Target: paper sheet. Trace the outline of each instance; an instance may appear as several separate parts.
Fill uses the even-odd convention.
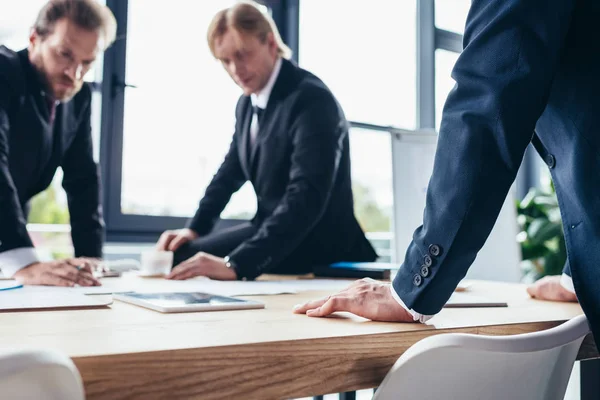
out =
[[[0,290],[10,290],[13,288],[19,287],[21,284],[15,280],[0,280]]]
[[[162,279],[131,276],[119,278],[105,278],[101,280],[103,286],[93,287],[80,287],[70,288],[35,286],[26,288],[29,291],[52,293],[62,293],[60,292],[87,294],[106,294],[132,292],[205,292],[213,294],[228,296],[253,295],[270,295],[292,293],[314,290],[329,291],[338,291],[350,285],[350,281],[312,279],[308,280],[262,281],[217,281],[204,278],[181,281],[174,281]]]
[[[0,310],[14,310],[37,309],[84,307],[96,307],[106,305],[112,303],[112,298],[102,300],[92,297],[77,293],[49,292],[30,290],[23,288],[12,291],[2,292],[0,295]]]

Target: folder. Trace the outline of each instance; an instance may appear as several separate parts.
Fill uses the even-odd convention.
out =
[[[369,278],[383,280],[389,280],[391,271],[399,268],[398,264],[374,262],[339,262],[328,265],[316,266],[313,270],[314,275],[320,277],[356,278],[358,279],[367,277]]]

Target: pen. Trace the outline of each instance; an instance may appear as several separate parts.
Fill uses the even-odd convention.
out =
[[[22,284],[18,284],[18,285],[2,288],[0,288],[0,291],[5,291],[21,288],[23,288],[23,286]]]

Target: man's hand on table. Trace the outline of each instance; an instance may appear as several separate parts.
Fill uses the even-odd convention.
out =
[[[311,301],[304,304],[299,304],[294,308],[294,312],[300,314],[304,313],[308,316],[313,317],[324,317],[336,312],[345,311],[375,321],[398,322],[414,322],[412,315],[399,304],[393,297],[391,293],[392,289],[390,283],[382,283],[369,278],[365,278],[354,282],[347,288],[338,293],[319,300]]]
[[[16,280],[25,285],[36,285],[59,286],[72,287],[76,285],[85,286],[101,286],[100,282],[93,276],[92,272],[96,267],[97,261],[86,258],[74,258],[47,262],[37,262],[23,268],[15,273],[13,277]]]
[[[532,298],[543,300],[567,302],[578,302],[576,295],[563,287],[560,281],[562,276],[546,276],[537,281],[526,289],[528,293]]]

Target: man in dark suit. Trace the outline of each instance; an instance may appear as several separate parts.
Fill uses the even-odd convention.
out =
[[[18,52],[0,46],[0,268],[5,276],[12,277],[26,284],[72,286],[76,284],[87,286],[100,284],[92,275],[90,258],[102,257],[103,225],[100,203],[100,183],[97,166],[93,158],[90,117],[91,89],[83,81],[83,77],[93,64],[98,54],[114,40],[116,27],[111,11],[92,0],[54,0],[42,8],[32,30],[28,49]],[[26,228],[26,220],[29,199],[49,186],[58,167],[62,167],[64,174],[63,184],[67,195],[76,258],[40,263]]]
[[[253,279],[262,273],[308,273],[315,264],[327,264],[338,261],[373,261],[377,257],[354,216],[351,182],[348,130],[349,126],[339,105],[327,87],[318,78],[287,60],[289,49],[283,44],[271,19],[251,3],[240,3],[217,14],[209,29],[208,38],[211,51],[244,92],[237,104],[235,133],[228,154],[208,187],[196,213],[186,230],[164,233],[158,244],[159,249],[175,250],[175,267],[168,278],[185,279],[200,275],[222,280]],[[213,226],[232,195],[249,179],[257,194],[258,212],[252,221],[226,231],[211,233]]]
[[[313,316],[324,316],[336,311],[349,311],[376,320],[405,321],[426,320],[440,310],[465,274],[490,233],[509,188],[515,177],[527,145],[532,142],[549,167],[554,181],[561,210],[568,253],[562,288],[558,278],[550,278],[529,290],[532,295],[559,300],[574,300],[567,292],[573,289],[590,323],[596,339],[600,340],[600,176],[600,116],[600,76],[598,68],[600,61],[600,3],[595,0],[474,0],[468,17],[464,38],[464,50],[452,71],[456,84],[445,104],[433,174],[428,189],[423,225],[416,230],[399,272],[391,286],[362,280],[343,293],[300,306],[295,311]]]

